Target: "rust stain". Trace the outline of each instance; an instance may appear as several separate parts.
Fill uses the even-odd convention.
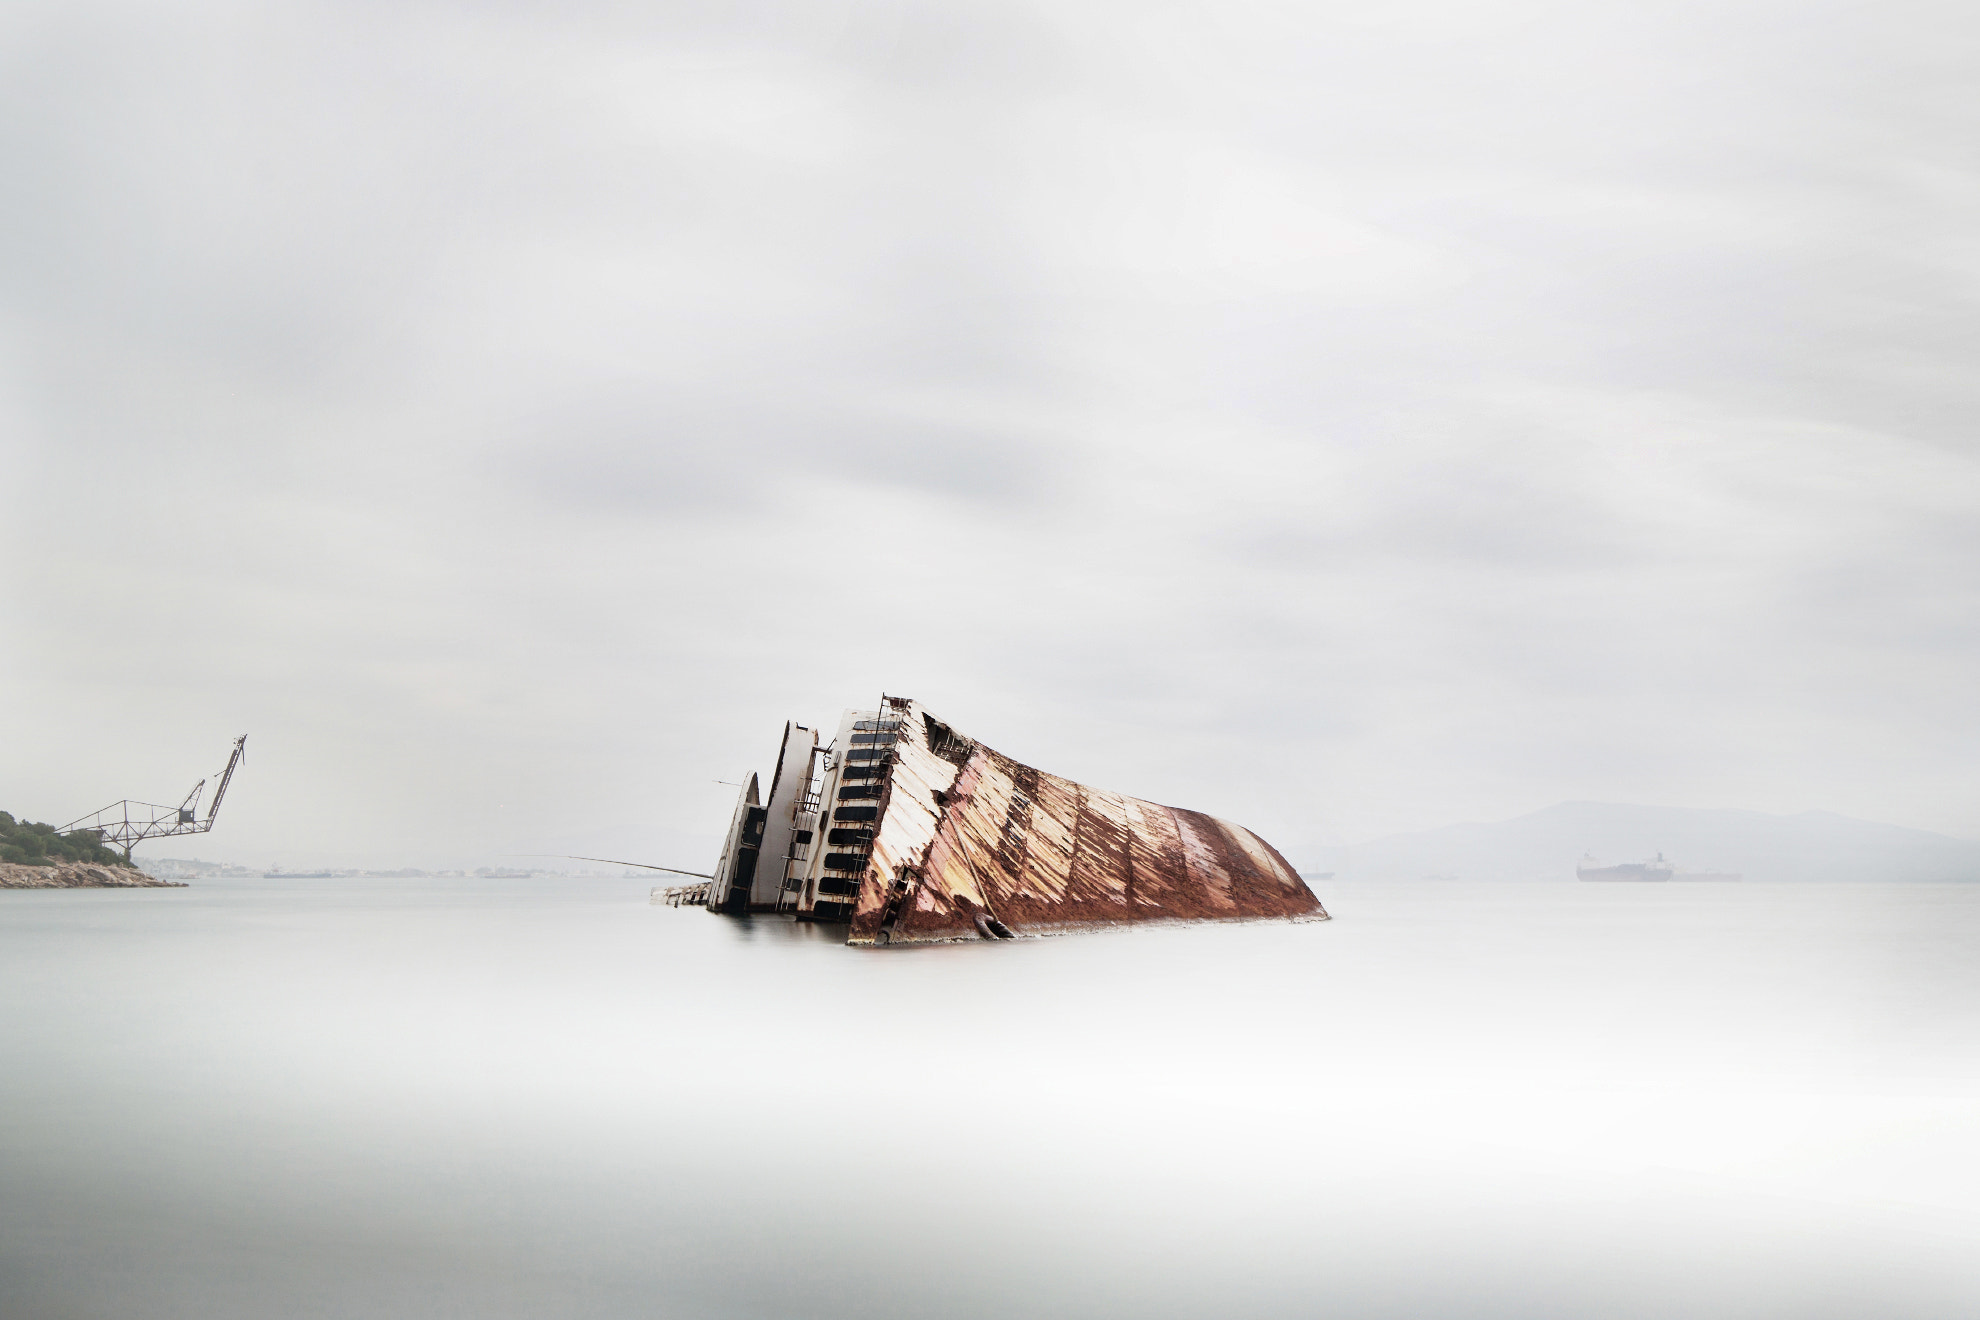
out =
[[[1323,906],[1276,849],[1245,828],[1204,815],[1098,790],[1029,767],[958,735],[914,702],[889,701],[901,724],[882,796],[871,860],[854,903],[849,944],[888,944],[990,938],[1175,920],[1326,919]]]

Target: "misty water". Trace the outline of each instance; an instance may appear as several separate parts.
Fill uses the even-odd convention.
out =
[[[11,1318],[1151,1316],[1508,1317],[1969,1317],[1980,1312],[1980,968],[1980,886],[1321,884],[1333,923],[1177,929],[924,950],[852,951],[794,926],[649,907],[647,880],[202,880],[189,890],[5,892],[0,905],[0,1313]]]

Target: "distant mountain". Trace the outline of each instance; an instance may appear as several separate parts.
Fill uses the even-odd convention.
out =
[[[1574,880],[1578,859],[1589,853],[1605,864],[1642,861],[1660,852],[1681,871],[1738,872],[1748,881],[1980,881],[1980,843],[1820,811],[1788,816],[1738,810],[1671,808],[1570,801],[1510,821],[1458,824],[1420,833],[1400,834],[1348,848],[1312,850],[1322,858],[1316,870],[1331,869],[1342,879]]]

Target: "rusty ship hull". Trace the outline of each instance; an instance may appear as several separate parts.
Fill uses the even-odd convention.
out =
[[[706,902],[716,911],[786,911],[800,919],[847,922],[849,945],[888,945],[1036,936],[1163,922],[1327,919],[1321,903],[1277,849],[1241,825],[1097,789],[1032,768],[953,730],[909,698],[884,698],[877,711],[848,711],[835,740],[824,746],[804,727],[788,724],[768,807],[739,806],[738,822],[756,812],[763,826],[732,828]],[[752,828],[756,838],[789,840],[782,857],[765,846],[747,857]]]

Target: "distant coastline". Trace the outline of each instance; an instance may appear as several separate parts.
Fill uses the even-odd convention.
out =
[[[158,879],[134,868],[82,862],[63,862],[51,865],[34,865],[0,862],[0,889],[120,888],[187,887],[183,882]]]
[[[1309,865],[1335,871],[1347,881],[1458,879],[1480,881],[1623,880],[1720,883],[1829,882],[1980,883],[1980,841],[1816,811],[1787,815],[1732,809],[1666,807],[1581,801],[1563,803],[1506,821],[1459,824],[1352,845],[1302,849]],[[1604,866],[1593,858],[1621,859],[1622,865]],[[1653,857],[1678,861],[1629,862]]]

